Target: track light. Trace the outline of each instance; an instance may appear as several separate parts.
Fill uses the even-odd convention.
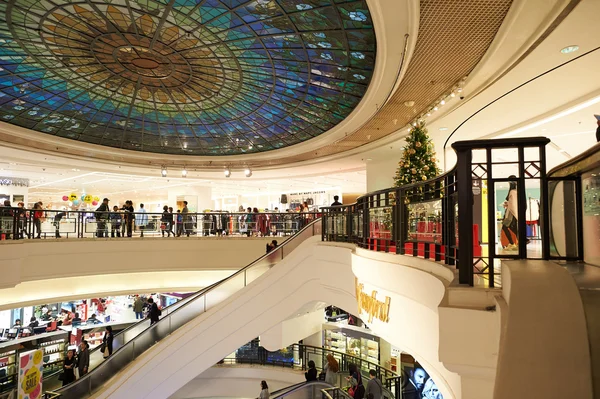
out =
[[[250,168],[246,168],[244,172],[246,177],[250,177],[252,176],[252,172]]]
[[[446,101],[445,103],[445,100],[441,100],[440,103],[441,105],[445,105]]]
[[[162,177],[166,177],[167,175],[167,170],[166,166],[162,166],[161,169],[161,175]]]
[[[231,172],[229,168],[227,168],[224,170],[224,174],[226,178],[229,178],[231,176]]]
[[[185,167],[182,170],[181,175],[182,173],[182,178],[186,178],[187,176],[187,171]]]

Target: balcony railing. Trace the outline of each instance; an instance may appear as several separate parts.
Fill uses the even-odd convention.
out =
[[[425,258],[458,268],[459,283],[473,286],[477,275],[477,282],[490,287],[498,286],[499,259],[551,258],[548,237],[548,202],[545,147],[549,139],[541,137],[528,138],[466,141],[453,143],[457,156],[457,164],[452,170],[429,181],[377,191],[360,197],[355,204],[323,208],[323,240],[349,242],[366,249]],[[516,188],[518,207],[511,246],[501,244],[500,233],[504,222],[498,199],[503,200],[509,186]],[[540,212],[536,224],[540,245],[526,246],[534,239],[529,233],[527,209],[528,193],[539,190]]]
[[[0,240],[15,240],[31,238],[52,239],[91,238],[147,237],[176,236],[180,237],[237,236],[289,236],[296,233],[313,220],[319,217],[318,213],[273,212],[263,213],[231,213],[217,212],[189,213],[185,214],[177,213],[166,215],[159,213],[75,211],[26,209],[15,207],[0,207]]]

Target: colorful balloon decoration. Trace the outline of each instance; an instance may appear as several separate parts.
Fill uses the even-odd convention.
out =
[[[93,196],[88,194],[84,196],[83,201],[86,203],[91,203],[93,200]]]
[[[69,197],[70,201],[74,201],[78,199],[76,198],[78,198],[76,193],[71,193]]]
[[[98,196],[94,196],[93,199],[93,201],[98,202],[100,201],[100,198]]]
[[[85,196],[86,195],[82,195],[80,198],[81,202],[84,202]]]
[[[98,201],[94,200],[92,203],[93,207],[94,206],[98,205]]]
[[[64,201],[68,201],[69,200],[69,196],[66,196],[66,195],[62,197],[63,202]]]
[[[79,204],[79,200],[76,199],[72,201],[74,206],[78,206]]]

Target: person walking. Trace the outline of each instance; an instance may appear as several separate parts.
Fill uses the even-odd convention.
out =
[[[261,388],[261,390],[258,399],[269,399],[270,397],[268,386],[265,380],[262,380],[260,384]]]
[[[105,333],[103,338],[103,342],[101,346],[101,351],[103,354],[104,359],[108,358],[113,352],[113,341],[114,337],[113,333],[112,328],[111,326],[106,326],[105,331]]]
[[[177,210],[176,218],[176,222],[177,226],[176,229],[177,233],[177,237],[180,237],[183,233],[183,215],[181,214],[181,210]]]
[[[305,372],[305,378],[307,382],[316,381],[318,380],[318,373],[314,361],[310,360],[308,363],[309,368],[307,372]]]
[[[161,312],[157,305],[151,297],[147,300],[150,305],[149,317],[152,325],[158,322],[161,315]]]
[[[79,352],[77,358],[77,366],[79,374],[79,378],[83,377],[84,375],[88,373],[89,369],[90,357],[89,347],[86,340],[84,338],[79,345]]]
[[[367,384],[366,391],[366,395],[372,394],[374,399],[383,399],[383,386],[381,381],[377,378],[375,369],[371,369],[369,372],[369,380]]]
[[[169,213],[168,209],[169,209],[167,205],[166,204],[163,208],[163,212],[161,216],[161,231],[162,237],[165,237],[165,232],[167,233],[167,237],[170,237],[171,231],[170,222],[169,222],[172,218],[172,214]]]
[[[74,350],[68,350],[67,355],[63,363],[63,374],[62,385],[63,387],[75,381],[75,375],[74,370],[76,365],[76,361],[75,357]]]
[[[143,312],[144,302],[140,296],[138,295],[137,294],[133,305],[133,310],[136,316],[136,320],[141,319],[143,319]]]
[[[135,216],[135,220],[136,226],[138,226],[141,234],[140,237],[144,238],[144,230],[148,223],[148,218],[146,210],[144,209],[144,205],[142,202]]]
[[[118,206],[114,205],[116,206],[113,206],[113,212],[110,213],[111,234],[111,238],[115,238],[115,233],[117,238],[121,236],[121,232],[122,216],[119,210]]]
[[[175,237],[175,233],[173,229],[174,220],[173,209],[174,208],[170,207],[168,209],[169,213],[168,224],[169,228],[169,232],[171,233],[173,237]]]
[[[43,211],[43,205],[41,201],[34,204],[33,221],[34,226],[34,230],[32,231],[32,235],[35,235],[37,229],[37,235],[33,238],[37,239],[41,239],[41,220],[43,217],[44,212]]]
[[[329,353],[326,357],[327,362],[325,366],[325,382],[333,386],[337,386],[338,382],[338,378],[337,374],[339,370],[339,364],[333,355],[333,354]]]
[[[333,206],[339,206],[343,205],[339,200],[339,196],[337,195],[334,196],[334,202],[330,205]]]
[[[104,198],[102,203],[100,205],[96,210],[96,215],[97,229],[96,236],[99,238],[108,237],[108,233],[106,224],[110,214],[109,202],[109,198]]]
[[[183,229],[187,237],[189,237],[191,232],[192,227],[190,223],[188,206],[188,202],[183,200],[184,208],[182,209]]]
[[[124,207],[124,213],[126,225],[127,235],[127,237],[131,238],[133,230],[134,212],[133,202],[131,200],[127,200]]]

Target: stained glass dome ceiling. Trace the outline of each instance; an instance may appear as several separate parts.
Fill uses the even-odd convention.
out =
[[[375,61],[376,40],[369,11],[365,1],[329,0],[84,0],[77,2],[58,0],[0,0],[0,120],[48,134],[101,145],[149,152],[197,155],[228,155],[268,151],[303,142],[327,131],[347,117],[360,101],[371,79]]]

